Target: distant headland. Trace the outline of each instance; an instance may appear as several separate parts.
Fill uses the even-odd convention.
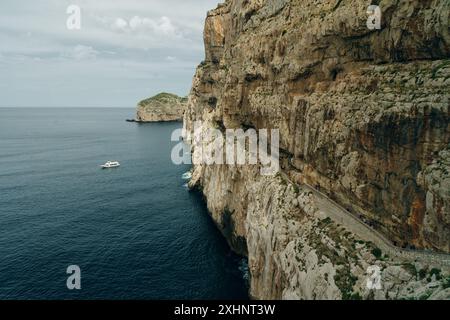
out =
[[[137,106],[136,119],[129,119],[126,121],[133,122],[145,123],[148,122],[159,122],[182,121],[184,112],[188,101],[187,97],[180,97],[174,94],[162,92],[150,98],[140,101]]]

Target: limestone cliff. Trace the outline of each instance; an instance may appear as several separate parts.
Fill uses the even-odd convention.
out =
[[[144,100],[138,103],[136,121],[139,122],[156,122],[177,121],[181,121],[183,118],[183,114],[186,107],[187,102],[187,98],[181,98],[176,95],[167,93],[161,93],[155,96]]]
[[[306,188],[310,185],[321,191],[356,217],[373,228],[373,233],[388,239],[392,247],[450,253],[450,164],[449,160],[450,126],[450,35],[449,22],[450,2],[445,0],[410,1],[378,0],[382,15],[381,30],[367,29],[367,9],[371,2],[360,0],[229,0],[208,13],[204,33],[206,59],[197,69],[184,118],[184,128],[191,133],[194,121],[201,120],[212,128],[276,128],[280,130],[282,162],[282,173],[275,177],[262,177],[255,166],[195,165],[191,186],[198,186],[205,195],[212,217],[237,252],[248,255],[251,274],[251,295],[255,298],[294,298],[313,299],[370,298],[385,299],[414,298],[450,298],[448,269],[436,259],[421,259],[392,250],[392,255],[380,249],[376,238],[336,218],[335,207],[320,206],[320,197]],[[382,271],[383,288],[375,291],[366,289],[367,267],[378,265]]]

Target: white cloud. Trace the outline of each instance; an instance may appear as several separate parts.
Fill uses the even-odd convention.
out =
[[[160,32],[167,35],[168,34],[175,34],[176,30],[171,21],[168,17],[162,16],[164,17],[161,17],[154,27],[154,28],[156,32]]]
[[[130,28],[133,29],[137,29],[146,23],[148,22],[146,21],[150,19],[143,18],[145,19],[142,19],[138,16],[134,16],[130,21]]]
[[[130,32],[145,33],[158,36],[158,35],[167,36],[175,36],[178,34],[177,29],[173,24],[170,18],[163,16],[158,19],[154,19],[146,17],[134,16],[128,21],[120,17],[115,19],[111,26],[112,29],[116,31],[126,32]],[[106,18],[102,18],[98,20],[103,22],[109,20]]]
[[[92,47],[88,46],[81,45],[77,45],[71,50],[63,55],[64,57],[69,58],[76,60],[87,60],[96,59],[99,53],[99,52]]]
[[[113,25],[112,23],[112,28],[113,30],[126,31],[128,26],[128,25],[127,21],[121,18],[117,18],[116,20],[115,18]]]

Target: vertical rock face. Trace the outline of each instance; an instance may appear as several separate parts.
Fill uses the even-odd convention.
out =
[[[231,128],[279,128],[283,170],[293,182],[313,185],[367,222],[397,245],[450,253],[450,180],[449,176],[450,110],[450,44],[449,21],[450,3],[445,0],[413,1],[381,1],[382,21],[381,30],[369,30],[366,24],[369,1],[355,0],[314,1],[310,0],[229,0],[208,13],[204,34],[206,58],[197,70],[184,119],[186,129],[192,132],[194,121],[199,120],[212,127]],[[347,298],[357,295],[369,297],[359,277],[372,262],[370,243],[358,249],[361,253],[349,258],[345,250],[351,251],[358,239],[338,235],[339,226],[323,223],[324,217],[298,190],[280,177],[260,177],[258,168],[196,165],[193,182],[203,190],[212,216],[237,251],[249,256],[252,279],[251,294],[258,298]],[[392,295],[393,286],[383,292],[383,298],[398,298],[403,289],[395,288],[398,296]],[[406,278],[398,282],[410,285],[412,280]],[[392,269],[388,278],[400,273]],[[339,261],[343,268],[335,267]]]

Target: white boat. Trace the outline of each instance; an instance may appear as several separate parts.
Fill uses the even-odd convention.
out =
[[[104,169],[111,168],[115,168],[120,166],[120,163],[117,161],[109,161],[107,162],[103,165],[100,166]]]

